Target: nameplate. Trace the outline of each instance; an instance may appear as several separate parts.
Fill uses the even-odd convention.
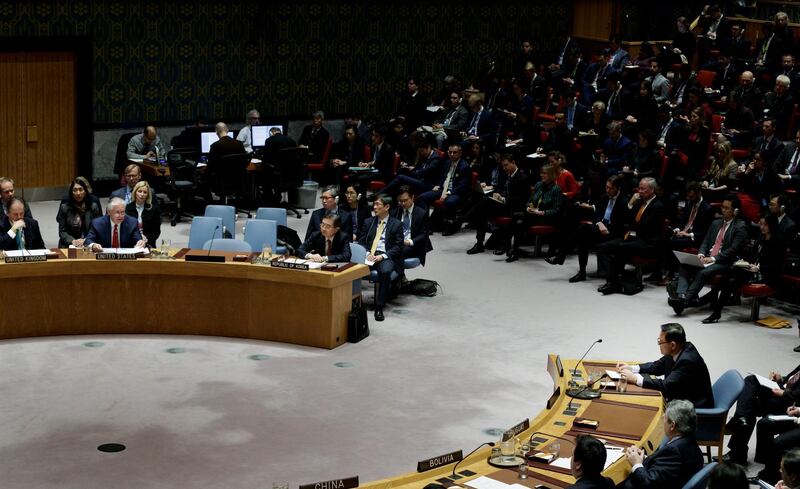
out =
[[[299,489],[351,489],[359,486],[359,480],[358,476],[348,478],[337,479],[309,484],[301,485],[300,484]]]
[[[5,256],[5,263],[12,263],[35,262],[47,262],[47,255],[24,255],[22,256]]]
[[[519,434],[525,431],[530,427],[527,417],[524,421],[516,425],[503,433],[502,441],[506,441]]]
[[[272,267],[281,268],[301,270],[309,270],[309,265],[306,263],[300,263],[290,262],[278,260],[274,260],[270,262]]]
[[[185,255],[185,261],[194,262],[207,262],[220,263],[225,262],[225,256],[205,255]]]
[[[458,450],[447,454],[442,455],[418,462],[417,470],[419,473],[431,470],[442,466],[461,461],[463,458],[462,450]]]
[[[95,255],[96,260],[136,260],[136,254],[132,253],[102,253],[102,252]]]

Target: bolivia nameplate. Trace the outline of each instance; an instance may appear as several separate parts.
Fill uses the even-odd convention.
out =
[[[5,256],[5,263],[12,263],[35,262],[47,262],[47,255],[24,255],[22,256]]]
[[[96,260],[136,260],[136,254],[132,253],[102,253],[102,252],[95,255]]]
[[[458,450],[447,454],[442,455],[418,462],[417,470],[419,473],[431,470],[442,466],[461,461],[463,458],[462,450]]]
[[[503,433],[502,441],[506,441],[519,434],[529,429],[529,421],[527,418],[523,421]]]
[[[270,261],[271,267],[281,268],[301,270],[309,270],[309,265],[306,263],[301,263],[289,262],[277,260]]]
[[[320,482],[310,484],[300,485],[298,489],[351,489],[359,486],[359,477],[357,476]]]

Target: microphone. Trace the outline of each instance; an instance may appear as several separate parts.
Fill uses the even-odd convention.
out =
[[[216,232],[219,228],[221,226],[217,225],[216,225],[212,233],[212,236],[210,241],[209,248],[207,255],[207,257],[210,256],[211,252],[213,248],[213,243],[215,239]]]
[[[288,255],[295,255],[296,251],[294,247],[292,246],[287,242],[278,238],[276,238],[276,243],[277,245],[286,247]]]
[[[459,464],[464,460],[477,451],[477,450],[486,445],[491,446],[489,447],[493,447],[497,444],[494,442],[484,442],[477,447],[464,457],[456,463],[454,467],[453,466],[452,476],[455,476],[455,472]]]
[[[584,354],[577,363],[572,372],[572,375],[575,376],[577,375],[577,370],[579,366],[584,359],[588,354],[591,349],[597,344],[603,342],[602,337],[594,342],[593,342]]]
[[[607,377],[607,373],[603,373],[599,378],[579,389],[575,392],[571,392],[573,389],[568,389],[566,393],[571,399],[568,405],[567,410],[572,410],[572,403],[575,398],[583,399],[582,394],[593,386],[603,378]],[[600,392],[598,391],[596,392],[592,392],[585,394],[585,398],[600,398]]]

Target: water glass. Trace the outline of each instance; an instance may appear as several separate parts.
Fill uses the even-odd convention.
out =
[[[524,462],[519,465],[518,469],[519,479],[527,479],[528,475],[528,467],[527,462]]]
[[[261,255],[263,260],[267,261],[271,258],[273,251],[270,245],[264,245],[262,249],[262,251]]]
[[[516,455],[515,450],[515,446],[516,444],[514,439],[508,439],[510,440],[500,442],[500,447],[503,463],[510,463],[514,461]]]
[[[164,256],[168,256],[171,248],[172,246],[171,240],[167,239],[162,239],[161,244],[161,252]]]
[[[560,452],[561,446],[559,441],[554,441],[550,444],[549,449],[549,451],[553,453],[558,457],[560,456]]]
[[[621,378],[617,380],[616,388],[617,392],[623,393],[626,392],[626,391],[628,380],[626,377],[621,377]]]
[[[521,455],[524,459],[527,455],[530,450],[530,446],[528,441],[525,441],[521,443],[520,448]]]
[[[490,460],[498,460],[501,455],[501,451],[499,447],[493,447],[491,451]]]

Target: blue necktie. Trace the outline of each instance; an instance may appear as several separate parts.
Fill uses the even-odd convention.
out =
[[[405,209],[402,224],[403,224],[403,228],[405,233],[408,233],[410,229],[410,218],[409,211]]]
[[[615,202],[615,198],[610,198],[607,205],[604,216],[603,221],[608,224],[610,224],[610,221],[614,203]]]

